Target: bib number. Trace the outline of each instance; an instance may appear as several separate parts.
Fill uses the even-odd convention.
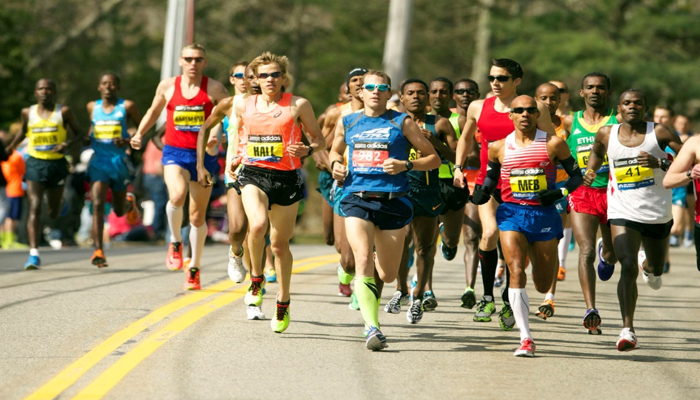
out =
[[[253,135],[248,136],[247,149],[247,154],[249,161],[256,162],[278,162],[282,159],[284,151],[282,136],[278,135]]]
[[[520,200],[531,200],[536,198],[536,193],[547,189],[547,182],[545,172],[543,168],[527,168],[523,169],[513,169],[510,173],[510,185],[513,197],[514,198]]]
[[[175,130],[180,131],[197,133],[205,121],[205,116],[204,105],[198,105],[194,106],[176,106],[173,115],[173,119]]]
[[[636,158],[628,158],[615,161],[615,166],[614,171],[619,191],[636,189],[651,186],[655,184],[653,172],[650,168],[640,166]]]
[[[366,173],[373,174],[384,173],[383,167],[384,161],[389,158],[389,144],[385,142],[356,142],[354,145],[352,155],[352,160],[353,170],[358,173]]]
[[[577,147],[577,160],[582,173],[585,174],[591,150],[592,150],[593,144],[585,144]],[[606,154],[603,162],[600,168],[597,172],[598,174],[605,173],[609,172],[609,164],[607,154]]]
[[[100,142],[111,143],[115,139],[122,137],[122,127],[120,121],[98,121],[95,125],[93,129],[95,139]]]
[[[34,128],[32,132],[31,141],[33,147],[35,151],[40,152],[48,152],[52,150],[56,146],[60,143],[58,136],[58,127],[54,126],[46,127]]]

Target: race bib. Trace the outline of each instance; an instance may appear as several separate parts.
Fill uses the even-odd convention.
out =
[[[192,132],[198,132],[201,126],[205,121],[205,114],[204,105],[197,105],[195,106],[176,106],[173,115],[174,126],[177,131]]]
[[[515,199],[524,200],[531,200],[536,198],[536,193],[547,189],[547,182],[544,168],[523,168],[521,169],[513,169],[510,173],[510,185],[513,196]]]
[[[36,127],[32,129],[31,142],[33,147],[35,151],[42,152],[47,152],[52,150],[56,146],[60,143],[58,136],[58,126],[49,126],[47,127]]]
[[[585,144],[577,147],[577,160],[582,173],[585,174],[591,150],[592,150],[593,144]],[[606,154],[603,162],[600,168],[597,172],[598,174],[603,173],[609,172],[609,164],[607,154]]]
[[[282,159],[284,151],[283,141],[281,135],[249,135],[246,148],[247,152],[248,160],[254,162],[278,162]]]
[[[356,142],[353,147],[352,157],[351,158],[354,171],[358,173],[374,173],[372,174],[384,173],[383,168],[384,161],[389,158],[389,142]]]
[[[115,139],[122,137],[122,126],[120,121],[114,120],[107,120],[103,121],[97,121],[94,126],[93,130],[95,139],[100,142],[111,143]]]
[[[639,166],[637,158],[627,158],[615,161],[614,170],[618,188],[620,191],[636,189],[651,186],[655,184],[653,172],[650,168]]]

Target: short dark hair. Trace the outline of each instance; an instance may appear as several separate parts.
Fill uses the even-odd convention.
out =
[[[443,82],[447,84],[449,89],[449,93],[452,94],[453,92],[454,86],[453,84],[448,78],[444,77],[436,77],[429,83],[431,84],[434,82]]]
[[[466,82],[472,84],[479,92],[479,86],[477,82],[471,79],[467,78],[462,78],[454,83],[454,86],[456,86],[460,83],[462,82]]]
[[[521,66],[518,62],[510,59],[503,58],[499,59],[492,59],[491,66],[502,68],[507,70],[513,79],[523,78],[524,73]]]
[[[645,106],[646,105],[648,104],[647,101],[645,93],[642,91],[641,90],[632,88],[633,89],[624,90],[626,91],[622,92],[619,98],[618,103],[619,104],[623,96],[627,93],[637,93],[641,95],[644,101]]]
[[[120,86],[121,85],[121,81],[120,76],[115,73],[111,72],[106,72],[100,75],[100,81],[105,76],[109,76],[113,77],[117,84],[118,85]]]
[[[610,78],[606,75],[602,73],[598,72],[592,72],[587,74],[583,77],[583,78],[581,82],[581,88],[585,87],[584,86],[584,81],[589,77],[599,77],[604,78],[604,79],[606,83],[606,88],[610,90],[611,86]]]
[[[428,85],[423,81],[420,79],[414,78],[410,78],[405,80],[401,83],[400,89],[400,93],[402,94],[404,93],[404,89],[408,84],[417,83],[422,84],[424,87],[427,93],[429,89],[428,90]]]

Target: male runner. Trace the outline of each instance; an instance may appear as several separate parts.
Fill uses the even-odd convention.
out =
[[[595,306],[596,271],[593,264],[597,252],[599,259],[597,267],[599,279],[606,281],[612,277],[617,259],[613,250],[607,214],[607,194],[609,165],[607,159],[603,159],[595,181],[592,185],[584,186],[569,196],[570,217],[574,235],[579,246],[578,275],[587,309],[583,319],[583,325],[592,334],[600,334],[601,318]],[[592,72],[583,77],[579,96],[584,98],[585,109],[564,118],[564,129],[570,133],[567,143],[582,172],[586,171],[589,154],[595,140],[596,132],[603,126],[617,123],[616,111],[608,107],[608,100],[610,92],[610,79],[600,72]],[[600,227],[601,237],[596,244],[596,236]]]
[[[571,109],[570,100],[570,95],[568,87],[563,81],[557,80],[552,80],[548,82],[557,87],[559,91],[560,95],[560,101],[557,109],[556,114],[562,118],[567,116],[572,113]]]
[[[209,116],[213,107],[220,101],[230,96],[223,85],[219,82],[204,76],[202,72],[207,63],[205,48],[198,44],[189,44],[182,49],[179,64],[183,70],[180,76],[165,79],[159,83],[151,106],[144,116],[135,135],[131,138],[131,144],[134,149],[140,149],[143,135],[155,124],[162,110],[167,107],[165,142],[163,153],[164,179],[168,189],[170,199],[165,209],[171,234],[165,265],[172,270],[179,270],[183,269],[181,228],[183,216],[183,207],[189,191],[190,201],[189,211],[190,229],[189,237],[192,248],[192,260],[186,273],[185,290],[200,290],[200,260],[207,234],[206,213],[212,187],[204,188],[197,183],[197,134],[201,126]],[[210,172],[215,173],[219,167],[215,156],[207,155],[205,162]]]
[[[476,183],[480,186],[485,178],[489,144],[504,138],[513,131],[513,122],[509,117],[510,103],[517,95],[517,87],[522,81],[523,71],[519,63],[509,59],[493,59],[488,79],[495,96],[482,100],[473,101],[469,106],[464,131],[458,142],[454,175],[454,184],[465,188],[466,182],[462,167],[469,152],[476,129],[481,131],[481,171]],[[494,198],[479,207],[479,214],[482,225],[482,236],[479,247],[479,256],[481,263],[484,294],[477,307],[477,311],[474,317],[474,322],[491,322],[491,316],[495,311],[495,306],[493,293],[494,281],[498,260],[497,246],[499,234],[496,218],[498,191],[498,185]],[[503,330],[511,330],[513,325],[512,311],[509,305],[506,285],[502,290],[503,306],[499,315],[499,322]],[[537,121],[538,128],[554,135],[554,131],[547,107],[541,103],[537,103],[539,110]]]
[[[237,62],[231,67],[230,72],[229,81],[234,87],[234,95],[244,95],[248,92],[247,88],[246,69],[249,61],[242,60]]]
[[[134,101],[119,98],[120,79],[116,74],[108,73],[102,75],[97,89],[100,93],[101,99],[87,103],[87,111],[91,118],[90,139],[94,152],[88,165],[87,176],[91,184],[90,192],[93,209],[92,228],[92,237],[96,248],[90,262],[99,268],[108,266],[103,250],[103,238],[105,205],[108,189],[112,188],[112,208],[119,218],[126,213],[128,222],[133,225],[139,220],[139,214],[134,195],[127,192],[127,186],[134,174],[133,167],[126,149],[129,143],[128,120],[136,127],[140,124],[140,116]]]
[[[615,252],[621,263],[621,275],[618,285],[618,297],[623,320],[623,327],[617,342],[617,350],[628,351],[636,348],[637,340],[633,323],[638,294],[636,280],[640,270],[646,283],[654,290],[661,289],[663,269],[668,250],[668,237],[672,223],[671,208],[671,191],[661,185],[670,163],[664,150],[667,145],[678,154],[682,145],[677,135],[665,125],[644,121],[644,116],[648,109],[644,93],[631,89],[622,93],[619,99],[618,110],[623,123],[603,127],[597,132],[584,177],[585,186],[590,186],[595,182],[596,172],[603,163],[606,155],[610,164],[610,184],[607,189],[608,205],[608,215]],[[639,249],[643,245],[646,256]]]
[[[43,229],[41,220],[43,196],[45,192],[47,197],[48,214],[50,218],[57,218],[61,207],[65,182],[69,173],[68,164],[64,154],[72,144],[81,140],[83,133],[71,109],[67,106],[56,103],[57,88],[55,82],[42,77],[35,85],[34,93],[37,103],[21,111],[22,129],[6,149],[8,155],[27,137],[29,141],[25,178],[29,202],[28,233],[30,249],[28,259],[24,266],[25,270],[37,270],[41,263],[38,247]],[[72,131],[73,137],[68,139],[67,127]]]
[[[501,195],[503,202],[497,209],[497,218],[502,248],[507,266],[510,272],[509,297],[515,319],[520,331],[520,347],[515,351],[514,356],[534,357],[535,348],[528,325],[529,301],[525,287],[527,279],[526,268],[528,255],[532,262],[532,278],[538,291],[543,293],[550,288],[557,268],[557,242],[562,236],[562,226],[554,203],[578,187],[583,179],[565,141],[559,137],[537,129],[537,119],[540,112],[537,101],[531,97],[522,95],[512,100],[510,115],[516,129],[503,140],[490,144],[487,174],[482,186],[477,189],[473,196],[473,201],[478,204],[485,204],[495,189],[497,181],[501,181]],[[562,165],[570,178],[566,185],[560,189],[555,188],[557,162]]]

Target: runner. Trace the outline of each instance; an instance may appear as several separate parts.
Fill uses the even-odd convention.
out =
[[[248,92],[247,85],[248,83],[246,77],[246,68],[249,63],[245,59],[237,62],[231,67],[230,72],[229,81],[234,87],[234,95],[244,95]]]
[[[556,114],[561,117],[565,117],[573,113],[572,112],[570,102],[570,95],[568,87],[563,81],[557,80],[552,80],[548,82],[557,87],[559,91],[560,95],[560,99]]]
[[[501,182],[501,194],[503,202],[498,208],[496,216],[500,233],[501,244],[510,274],[509,297],[515,319],[520,331],[520,347],[515,351],[514,356],[534,357],[535,347],[530,331],[528,318],[529,301],[526,289],[527,276],[526,272],[528,254],[532,262],[532,278],[538,291],[544,294],[555,279],[557,267],[557,241],[562,238],[562,226],[554,203],[576,189],[582,183],[582,177],[565,141],[559,137],[537,129],[536,121],[540,112],[537,101],[530,96],[520,96],[512,100],[510,115],[516,130],[504,139],[490,144],[487,174],[482,186],[474,192],[473,202],[484,205],[495,190],[497,182]],[[557,162],[562,165],[570,178],[565,186],[560,189],[555,188]]]
[[[489,143],[503,139],[513,131],[513,122],[509,117],[510,102],[517,97],[517,86],[522,82],[523,70],[517,62],[507,59],[493,59],[488,79],[495,96],[482,100],[473,101],[469,106],[464,131],[458,142],[456,159],[457,163],[454,167],[454,186],[465,187],[466,183],[462,167],[469,152],[476,128],[481,132],[481,171],[476,183],[481,186],[486,176]],[[473,319],[476,322],[491,322],[491,315],[496,311],[493,293],[494,281],[498,260],[497,246],[499,234],[496,218],[500,186],[496,188],[494,199],[479,207],[479,214],[482,225],[482,235],[478,251],[481,264],[484,294],[477,306],[477,311]],[[506,284],[502,289],[503,305],[499,314],[499,323],[503,330],[511,330],[514,324],[508,298],[507,284],[510,279],[506,279]],[[541,103],[537,103],[539,111],[537,122],[539,128],[549,133],[555,134],[547,107]]]
[[[206,212],[212,188],[204,188],[197,184],[196,154],[197,134],[201,126],[209,116],[213,107],[220,101],[230,96],[223,85],[219,82],[204,76],[202,72],[207,63],[205,48],[198,44],[189,44],[182,49],[179,64],[182,68],[182,75],[164,80],[159,83],[151,106],[144,116],[135,135],[131,139],[132,149],[140,149],[143,135],[154,126],[162,110],[167,107],[167,114],[163,153],[164,179],[168,189],[170,199],[165,209],[171,233],[165,265],[171,270],[179,270],[183,268],[181,227],[183,218],[183,207],[189,191],[190,204],[189,209],[190,230],[189,238],[192,249],[192,260],[186,272],[186,280],[184,286],[185,290],[197,290],[201,288],[200,279],[201,255],[207,235]],[[205,162],[210,172],[215,173],[219,169],[216,157],[208,155]]]
[[[371,70],[365,75],[362,93],[365,108],[363,112],[344,116],[342,125],[338,123],[330,155],[333,177],[343,183],[345,196],[341,200],[340,208],[348,232],[354,232],[346,237],[355,255],[358,284],[355,290],[367,331],[366,347],[371,350],[381,350],[387,347],[386,339],[379,329],[378,314],[382,283],[375,280],[375,275],[383,282],[391,282],[396,278],[400,260],[396,256],[401,250],[407,231],[406,227],[412,218],[412,207],[405,195],[409,190],[408,176],[404,172],[411,170],[424,171],[439,167],[441,161],[429,141],[425,138],[416,124],[407,115],[386,109],[390,95],[391,80],[384,72]],[[411,145],[424,156],[409,162],[408,157]],[[347,169],[344,164],[346,146],[348,150]]]
[[[248,239],[251,256],[251,283],[244,299],[246,305],[261,307],[263,299],[263,288],[266,282],[263,269],[263,256],[268,229],[279,285],[275,315],[271,320],[271,327],[274,332],[283,333],[289,325],[290,288],[293,259],[288,243],[293,234],[299,202],[303,197],[300,158],[311,155],[314,151],[323,149],[325,143],[310,103],[305,99],[282,91],[288,66],[288,57],[265,52],[250,63],[249,68],[257,77],[262,93],[250,96],[243,101],[235,104],[232,116],[232,126],[242,126],[241,142],[246,143],[246,152],[232,161],[232,168],[242,162],[243,166],[237,175],[241,187],[243,207],[249,224]],[[198,164],[198,172],[204,177],[203,184],[210,186],[211,182],[202,159]],[[302,144],[302,127],[309,141],[309,146]]]
[[[46,193],[48,216],[53,219],[58,217],[62,202],[65,181],[69,173],[68,165],[64,153],[76,142],[82,141],[83,133],[71,109],[67,106],[56,103],[57,90],[55,82],[49,79],[43,78],[36,82],[34,95],[38,103],[21,110],[22,129],[6,149],[9,155],[27,137],[29,141],[25,178],[29,203],[29,214],[27,227],[30,247],[28,260],[24,265],[24,270],[36,270],[41,264],[38,247],[43,229],[41,218],[43,197]],[[67,127],[72,131],[73,137],[68,139]]]
[[[605,159],[606,154],[611,167],[610,184],[607,191],[608,201],[608,220],[610,224],[615,251],[621,263],[621,276],[618,285],[618,295],[623,322],[623,328],[617,341],[617,350],[628,351],[637,348],[637,339],[633,322],[638,294],[636,280],[640,270],[646,283],[654,290],[661,289],[663,269],[668,250],[668,237],[672,223],[671,210],[671,191],[661,185],[670,163],[664,150],[668,145],[677,154],[682,146],[678,136],[664,125],[643,121],[647,110],[646,99],[642,92],[631,89],[621,93],[618,109],[623,123],[603,127],[597,132],[584,178],[586,187],[595,183],[596,174]],[[640,252],[640,244],[645,248]]]
[[[599,259],[597,269],[599,278],[605,282],[612,277],[617,259],[613,250],[609,225],[607,223],[607,194],[609,165],[606,158],[602,163],[596,180],[591,186],[583,186],[569,197],[570,217],[574,235],[579,246],[578,271],[579,279],[587,309],[583,319],[583,326],[592,334],[600,334],[601,317],[596,308],[595,288],[596,284],[596,270],[593,265],[597,252]],[[610,92],[610,79],[600,72],[592,72],[583,77],[579,96],[584,98],[585,109],[568,116],[564,120],[564,129],[570,133],[567,143],[582,172],[586,171],[590,150],[595,140],[596,132],[603,126],[617,123],[616,112],[608,107],[608,100]],[[597,229],[600,228],[601,238],[596,242]]]
[[[92,233],[95,249],[91,259],[92,264],[99,268],[109,266],[103,251],[103,236],[105,216],[105,206],[108,190],[112,189],[111,203],[113,212],[119,217],[126,213],[129,225],[136,224],[140,217],[134,195],[127,192],[127,186],[135,174],[127,148],[129,143],[128,120],[135,126],[139,126],[140,118],[138,110],[133,101],[119,98],[120,79],[116,74],[108,73],[102,75],[97,89],[100,93],[101,99],[87,104],[87,112],[91,117],[90,140],[94,152],[88,165],[87,177],[91,183],[90,196],[93,208]]]

